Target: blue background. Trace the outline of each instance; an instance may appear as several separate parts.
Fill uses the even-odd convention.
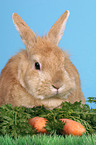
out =
[[[7,62],[9,58],[19,51],[19,49],[24,48],[25,48],[24,44],[23,44],[19,35],[15,28],[15,27],[12,21],[12,13],[17,12],[29,26],[35,33],[40,35],[41,37],[43,33],[47,34],[49,30],[54,23],[60,16],[60,15],[64,13],[65,10],[69,10],[70,14],[63,37],[59,44],[60,48],[64,49],[62,50],[67,50],[68,52],[71,56],[71,60],[76,67],[79,72],[81,80],[81,87],[84,94],[86,101],[88,96],[89,97],[93,97],[92,96],[96,97],[96,0],[43,0],[3,0],[0,4],[0,73],[3,68]],[[91,104],[90,107],[95,108],[96,108],[95,104]]]

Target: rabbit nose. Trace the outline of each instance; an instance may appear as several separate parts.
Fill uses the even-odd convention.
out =
[[[57,82],[53,83],[52,87],[58,90],[61,86],[62,88],[62,84],[63,85],[61,81],[55,81]]]
[[[57,71],[54,75],[52,79],[53,85],[52,83],[52,87],[58,90],[59,88],[63,86],[63,72],[59,70],[60,71]]]

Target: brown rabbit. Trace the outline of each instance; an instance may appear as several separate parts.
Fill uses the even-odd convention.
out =
[[[13,16],[13,21],[26,47],[26,50],[23,50],[16,55],[11,58],[8,62],[4,68],[1,73],[0,80],[0,105],[8,103],[14,106],[18,106],[23,105],[21,106],[31,107],[41,105],[43,104],[46,108],[53,109],[51,108],[57,107],[64,101],[71,101],[69,102],[73,103],[76,101],[80,101],[80,99],[84,105],[85,101],[80,85],[80,80],[79,75],[75,67],[71,62],[69,59],[68,55],[59,48],[58,45],[59,42],[62,37],[65,27],[69,15],[69,11],[65,11],[52,27],[49,31],[47,36],[40,37],[35,35],[33,32],[21,18],[18,14],[14,13]]]

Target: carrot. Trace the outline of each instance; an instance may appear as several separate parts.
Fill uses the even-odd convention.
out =
[[[80,136],[84,134],[85,133],[85,129],[84,126],[77,122],[70,119],[68,119],[64,118],[66,119],[60,119],[60,120],[65,122],[65,125],[63,126],[63,130],[62,134],[71,135],[69,134],[73,135]],[[48,133],[46,129],[44,127],[46,126],[46,122],[49,121],[45,118],[41,117],[36,117],[29,119],[28,122],[32,127],[32,128],[36,128],[35,129],[39,134],[39,132],[42,133]]]
[[[28,122],[34,129],[35,127],[35,129],[39,134],[39,132],[43,133],[47,133],[46,129],[44,128],[46,125],[46,121],[48,121],[48,120],[42,117],[35,117],[30,119],[29,118]]]
[[[64,132],[61,133],[63,134],[70,135],[68,134],[79,136],[83,135],[85,133],[85,129],[84,126],[77,122],[70,119],[60,119],[60,120],[65,122],[65,125],[63,127]]]

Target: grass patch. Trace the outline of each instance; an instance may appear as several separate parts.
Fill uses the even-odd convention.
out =
[[[93,109],[88,106],[89,105],[83,105],[81,108],[81,102],[76,102],[73,104],[66,102],[65,102],[61,104],[60,108],[55,108],[52,110],[48,110],[43,106],[39,106],[31,108],[22,107],[16,107],[18,106],[13,107],[9,104],[3,105],[0,107],[0,145],[96,145],[96,109]],[[86,133],[82,136],[78,137],[69,135],[70,136],[64,136],[60,134],[63,125],[62,122],[61,122],[58,120],[63,118],[65,118],[74,120],[81,123],[85,128],[86,129]],[[45,135],[37,134],[36,132],[28,123],[28,119],[29,119],[36,116],[43,117],[47,119],[49,122],[46,127],[46,128],[49,134],[47,135],[43,134]],[[89,98],[90,103],[93,102],[95,102],[96,104],[96,98],[92,97],[94,98]]]
[[[9,104],[3,105],[0,107],[0,145],[96,145],[96,109],[93,109],[88,106],[89,105],[83,105],[81,108],[81,102],[76,102],[73,104],[66,102],[65,102],[61,104],[60,108],[55,108],[52,110],[48,110],[43,106],[39,106],[31,108],[22,107],[16,107],[18,106],[13,107]],[[82,136],[78,137],[69,135],[70,136],[64,136],[60,134],[61,131],[63,126],[62,122],[58,119],[62,119],[63,118],[68,118],[76,121],[81,123],[85,128],[86,129],[86,133]],[[45,135],[37,134],[36,132],[28,123],[28,119],[29,119],[36,116],[43,117],[47,119],[48,119],[49,123],[48,122],[46,128],[49,134],[47,135],[43,134]],[[91,102],[95,102],[96,104],[96,98],[89,97],[90,104]]]
[[[13,107],[9,104],[3,105],[0,107],[0,135],[4,135],[8,134],[12,137],[17,138],[20,134],[20,136],[31,135],[31,136],[37,133],[36,132],[28,123],[28,119],[37,116],[46,118],[49,122],[47,124],[46,128],[49,134],[55,134],[53,133],[60,135],[63,125],[61,121],[58,120],[64,118],[65,118],[74,120],[80,123],[85,127],[86,131],[85,135],[89,134],[96,133],[96,109],[89,109],[91,108],[87,105],[83,105],[81,109],[81,102],[76,102],[73,104],[66,102],[65,102],[61,104],[60,108],[56,108],[52,110],[48,110],[43,106],[39,106],[31,108],[22,107],[16,107],[18,106]]]
[[[72,136],[71,135],[63,137],[64,136],[52,135],[54,136],[48,135],[43,135],[39,134],[39,135],[28,136],[22,137],[23,136],[18,136],[18,138],[14,139],[8,135],[3,136],[5,137],[1,136],[0,137],[0,145],[96,145],[96,134],[90,135],[84,135],[80,137]]]

